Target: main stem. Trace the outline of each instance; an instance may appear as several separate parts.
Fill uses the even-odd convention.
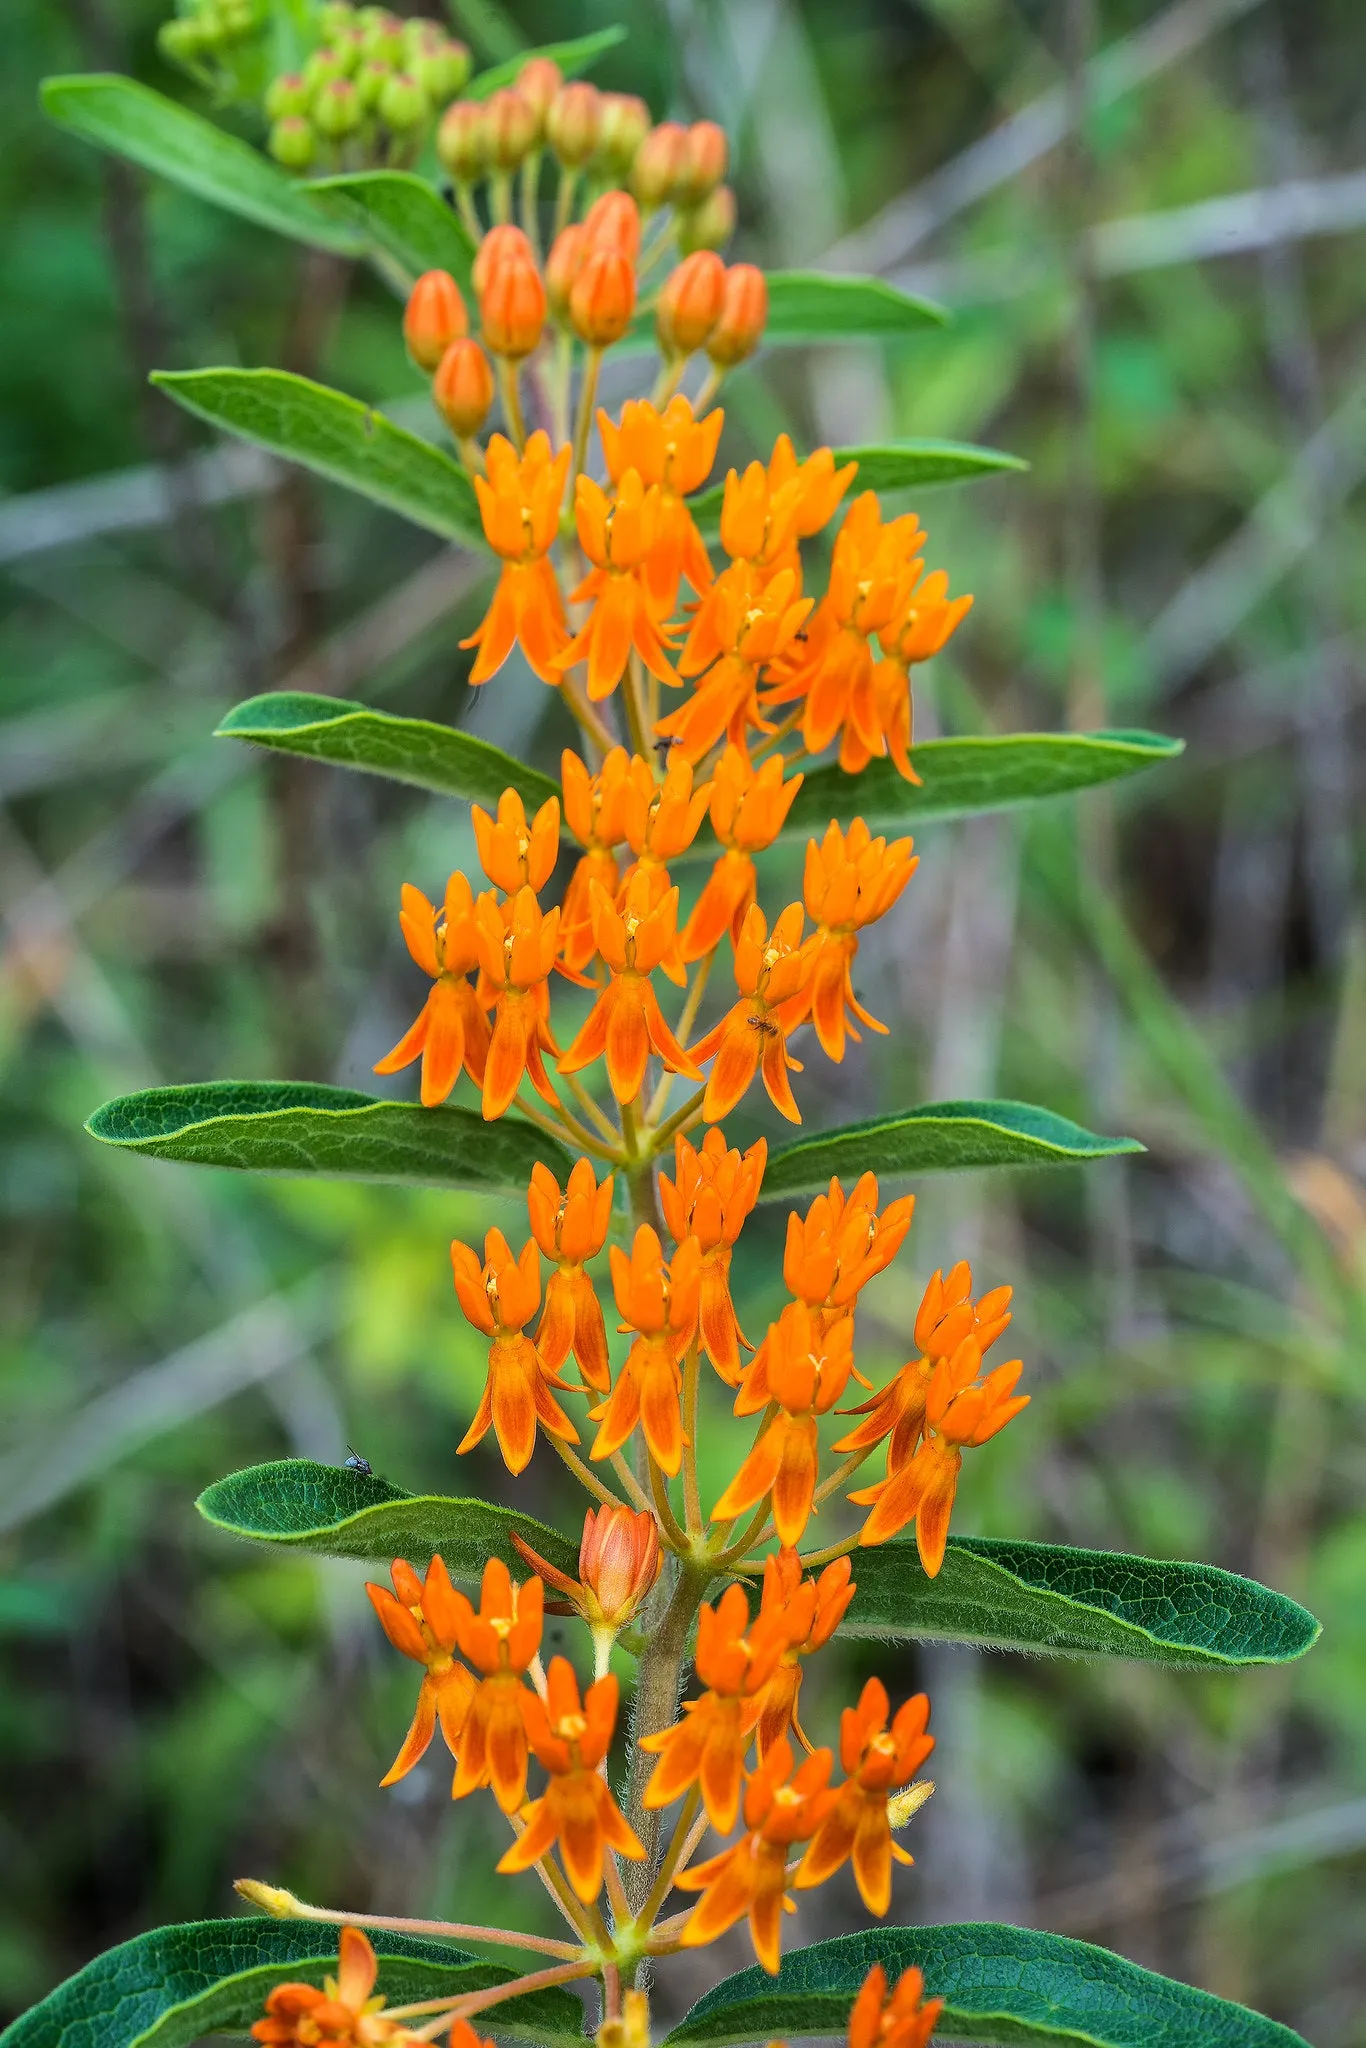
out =
[[[643,1797],[653,1757],[641,1747],[644,1740],[671,1725],[676,1716],[686,1652],[693,1621],[712,1574],[711,1563],[701,1564],[686,1556],[680,1560],[674,1588],[657,1630],[651,1635],[638,1668],[632,1746],[625,1807],[626,1816],[647,1851],[646,1862],[632,1866],[626,1879],[635,1904],[641,1905],[650,1894],[661,1867],[661,1813],[644,1808]]]

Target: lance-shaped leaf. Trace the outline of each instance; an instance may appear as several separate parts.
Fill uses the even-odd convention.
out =
[[[566,77],[578,75],[588,68],[602,55],[625,39],[628,32],[624,26],[613,25],[584,36],[527,49],[475,76],[465,88],[465,97],[484,100],[495,91],[514,83],[529,60],[538,57],[547,57],[554,61]]]
[[[890,339],[948,323],[949,316],[943,308],[907,293],[878,277],[806,271],[767,271],[769,310],[763,338],[766,345],[816,342],[860,338]]]
[[[275,1985],[298,1980],[318,1986],[336,1969],[339,1929],[333,1925],[245,1917],[171,1925],[152,1930],[101,1954],[19,2018],[0,2036],[5,2048],[185,2048],[207,2034],[246,2033]],[[512,1980],[517,1972],[450,1945],[377,1930],[370,1936],[379,1962],[378,1990],[391,2006],[464,1994]],[[498,2032],[536,2041],[582,2042],[582,2006],[569,1992],[552,1988],[513,1999],[498,2007]]]
[[[273,693],[252,698],[233,708],[216,728],[216,734],[382,776],[429,791],[495,806],[504,788],[517,788],[529,810],[559,792],[558,783],[482,739],[430,721],[392,715],[352,702],[302,693]]]
[[[905,781],[890,760],[876,760],[855,777],[830,764],[808,773],[788,815],[786,836],[819,835],[833,818],[845,823],[857,814],[876,831],[913,831],[919,824],[1005,810],[1109,783],[1180,755],[1184,742],[1145,731],[1104,731],[1089,734],[1041,733],[936,739],[912,747],[912,762],[923,781],[918,785]]]
[[[219,1081],[151,1089],[111,1100],[95,1111],[85,1126],[92,1136],[124,1149],[183,1162],[257,1172],[403,1182],[520,1196],[538,1158],[562,1179],[573,1164],[567,1150],[526,1122],[506,1117],[488,1124],[474,1111],[448,1106],[433,1108],[372,1098],[356,1091],[314,1083]]]
[[[321,1555],[388,1562],[398,1556],[423,1566],[438,1552],[454,1579],[477,1583],[488,1558],[497,1556],[524,1577],[527,1567],[508,1538],[516,1530],[542,1557],[577,1577],[577,1545],[532,1517],[481,1500],[410,1494],[378,1476],[292,1458],[251,1467],[214,1482],[197,1500],[198,1511],[208,1522],[237,1536]]]
[[[466,293],[473,291],[470,276],[475,250],[468,229],[425,178],[406,172],[374,170],[314,180],[304,189],[397,263],[411,282],[430,268],[449,270]]]
[[[856,1552],[853,1562],[857,1592],[844,1624],[845,1632],[861,1636],[951,1640],[1061,1655],[1108,1655],[1190,1669],[1284,1663],[1303,1655],[1317,1639],[1320,1625],[1308,1611],[1283,1594],[1212,1565],[1162,1560],[1041,1543],[951,1536],[938,1577],[925,1576],[913,1540],[904,1538]]]
[[[1145,1150],[1137,1140],[1098,1135],[1045,1108],[1007,1100],[971,1100],[931,1104],[800,1138],[779,1146],[770,1154],[760,1196],[767,1200],[819,1192],[833,1175],[856,1178],[866,1170],[890,1178],[939,1171],[1011,1166],[1066,1165]]]
[[[154,373],[151,381],[196,416],[362,494],[450,541],[485,547],[474,489],[465,471],[453,458],[355,399],[293,373],[272,369],[211,368],[197,371]]]
[[[854,1998],[873,1964],[881,1962],[891,1984],[908,1966],[922,1969],[927,1994],[946,2000],[934,2038],[1036,2048],[1307,2048],[1299,2034],[1248,2009],[1164,1977],[1094,1945],[1044,1932],[991,1923],[876,1928],[814,1944],[785,1956],[775,1978],[755,1966],[726,1979],[704,1995],[666,2038],[665,2048],[762,2042],[777,2037],[843,2036]]]
[[[51,76],[40,85],[41,104],[49,119],[85,140],[136,163],[228,211],[301,242],[352,255],[364,255],[368,238],[354,224],[323,208],[256,149],[197,114],[135,80],[115,74]]]
[[[869,489],[884,493],[966,481],[994,473],[1027,471],[1028,463],[1002,451],[952,441],[924,439],[885,444],[842,447],[833,452],[837,466],[856,461],[859,470],[850,487],[853,493]],[[718,484],[688,499],[689,508],[705,539],[714,540],[718,534],[725,484]]]

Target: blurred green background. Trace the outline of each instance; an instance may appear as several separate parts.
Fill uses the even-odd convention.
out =
[[[862,1314],[862,1363],[885,1377],[933,1265],[968,1255],[983,1285],[1011,1280],[1033,1407],[965,1472],[957,1527],[1218,1561],[1306,1600],[1325,1635],[1300,1666],[1227,1678],[924,1647],[817,1666],[806,1721],[829,1735],[846,1688],[870,1670],[933,1694],[937,1782],[893,1906],[903,1920],[1009,1918],[1085,1937],[1269,2011],[1324,2048],[1366,2043],[1366,1456],[1361,1335],[1366,1258],[1366,925],[1360,881],[1366,341],[1366,27],[1344,0],[664,0],[625,7],[451,1],[481,58],[625,16],[633,36],[595,75],[671,114],[715,116],[734,138],[746,257],[875,268],[950,305],[954,326],[897,348],[788,351],[732,380],[723,460],[742,460],[786,421],[806,444],[920,433],[986,441],[1028,458],[1032,473],[923,496],[931,557],[978,606],[918,689],[918,732],[1142,724],[1184,737],[1185,757],[1104,799],[925,832],[920,873],[862,955],[862,997],[895,1028],[833,1069],[813,1050],[803,1086],[809,1127],[917,1099],[1013,1094],[1143,1139],[1147,1155],[1071,1173],[926,1180],[907,1251]],[[105,1153],[80,1127],[98,1101],[157,1080],[298,1074],[362,1086],[421,998],[393,915],[404,878],[434,892],[473,853],[467,818],[414,794],[207,738],[229,703],[284,681],[456,722],[553,765],[566,734],[543,687],[510,670],[474,700],[457,642],[479,615],[487,573],[365,504],[203,438],[145,385],[150,368],[287,362],[368,399],[425,408],[383,289],[127,170],[44,126],[34,94],[44,72],[117,67],[184,94],[155,56],[156,0],[8,0],[0,81],[0,477],[0,1089],[3,1093],[0,1510],[0,2005],[17,2010],[100,1948],[155,1922],[231,1911],[230,1879],[251,1872],[336,1904],[400,1911],[539,1913],[532,1880],[490,1879],[492,1816],[450,1804],[441,1760],[378,1792],[410,1710],[413,1678],[382,1645],[355,1569],[233,1548],[193,1514],[195,1493],[233,1466],[288,1453],[340,1460],[348,1442],[406,1487],[501,1492],[493,1457],[454,1461],[483,1367],[450,1293],[446,1239],[482,1233],[490,1204],[393,1190],[244,1180]],[[753,1225],[742,1320],[762,1324],[778,1293],[778,1218]],[[748,1956],[739,1935],[663,1977],[667,2012]],[[540,1454],[515,1497],[570,1527],[582,1508]],[[851,1886],[802,1904],[804,1940],[860,1922]]]

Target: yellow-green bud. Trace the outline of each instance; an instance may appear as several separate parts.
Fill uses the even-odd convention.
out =
[[[394,74],[389,66],[371,59],[366,59],[359,68],[354,81],[362,108],[368,113],[375,110],[384,87]]]
[[[165,21],[158,31],[158,46],[165,59],[178,64],[193,64],[204,50],[204,39],[199,22],[186,16]]]
[[[342,140],[354,133],[361,124],[363,112],[358,91],[349,79],[339,78],[330,81],[315,95],[312,107],[313,122],[320,133],[329,140]]]
[[[404,44],[403,23],[396,17],[380,9],[380,18],[370,20],[365,29],[364,53],[371,58],[396,66],[404,59]]]
[[[430,100],[436,105],[443,105],[455,98],[467,82],[471,68],[470,53],[464,44],[452,39],[444,39],[439,45],[422,51],[413,62],[412,69]]]
[[[722,185],[715,188],[701,204],[690,211],[680,211],[678,222],[678,245],[684,256],[700,250],[722,250],[734,234],[736,223],[736,201],[731,187]]]
[[[430,112],[429,102],[421,86],[408,72],[391,73],[381,90],[377,104],[378,116],[393,133],[403,133],[419,127]]]
[[[280,73],[271,81],[265,94],[264,109],[268,121],[275,123],[292,116],[301,116],[307,113],[310,100],[309,89],[302,74],[295,72]]]
[[[329,42],[357,26],[356,10],[349,4],[349,0],[330,0],[320,9],[317,19],[318,30],[323,40]]]
[[[312,124],[300,114],[281,116],[270,129],[267,145],[270,155],[286,169],[300,171],[309,167],[316,153],[316,140]]]
[[[458,184],[476,183],[489,169],[491,138],[484,104],[480,102],[456,100],[445,110],[437,134],[437,153],[445,169]]]
[[[345,76],[347,72],[347,64],[331,46],[321,46],[310,55],[304,67],[303,78],[310,95],[315,95],[332,82]]]

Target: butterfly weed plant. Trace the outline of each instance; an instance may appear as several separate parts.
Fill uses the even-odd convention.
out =
[[[520,656],[573,721],[557,777],[455,732],[317,697],[253,699],[222,730],[469,799],[479,870],[408,882],[397,915],[413,967],[414,1021],[374,1070],[418,1069],[418,1103],[397,1106],[326,1088],[213,1083],[121,1099],[91,1119],[97,1136],[190,1160],[359,1173],[390,1143],[389,1171],[513,1195],[526,1226],[450,1245],[455,1307],[487,1346],[487,1379],[451,1463],[491,1438],[512,1481],[538,1456],[560,1460],[585,1497],[581,1532],[545,1528],[503,1501],[412,1499],[367,1471],[286,1462],[227,1477],[200,1504],[221,1525],[372,1557],[388,1571],[366,1588],[387,1643],[416,1669],[412,1721],[380,1783],[390,1788],[443,1745],[458,1828],[469,1800],[489,1802],[505,1835],[497,1884],[541,1882],[563,1925],[553,1938],[497,1924],[454,1924],[304,1902],[264,1877],[237,1884],[258,1915],[156,1930],[95,1961],[15,2025],[15,2048],[91,2036],[104,2048],[248,2029],[267,2048],[368,2048],[496,2033],[649,2048],[649,1984],[743,1922],[757,1965],[712,1987],[670,2039],[721,2042],[846,2033],[852,2048],[913,2048],[928,2041],[1269,2044],[1296,2039],[1275,2023],[1076,1942],[1018,1927],[898,1925],[897,1910],[932,1920],[934,1870],[904,1879],[934,1741],[930,1702],[871,1677],[827,1727],[803,1703],[805,1667],[843,1632],[956,1638],[1202,1666],[1282,1661],[1308,1648],[1316,1626],[1292,1601],[1212,1567],[958,1537],[959,1491],[1005,1427],[1031,1427],[1026,1367],[1008,1353],[1012,1287],[961,1262],[927,1279],[906,1357],[889,1364],[859,1342],[862,1290],[912,1248],[915,1197],[889,1184],[938,1166],[1080,1161],[1122,1148],[1026,1104],[919,1105],[840,1131],[734,1143],[727,1121],[762,1095],[788,1127],[802,1126],[809,1066],[864,1057],[865,1034],[888,1032],[855,991],[861,937],[920,882],[910,823],[1069,791],[1144,767],[1165,750],[1157,736],[1105,734],[915,743],[918,678],[971,613],[917,516],[879,494],[1009,462],[946,443],[801,453],[785,433],[762,460],[716,475],[728,376],[767,344],[895,333],[936,316],[877,280],[775,273],[724,256],[736,223],[722,129],[667,121],[576,76],[611,35],[535,53],[483,76],[438,25],[339,4],[201,0],[165,26],[163,49],[217,95],[257,106],[268,155],[227,140],[207,119],[115,78],[50,80],[46,104],[62,123],[283,232],[370,259],[403,296],[397,320],[454,451],[436,449],[326,387],[275,370],[206,370],[160,380],[191,409],[490,555],[497,581],[468,647],[474,688],[497,691]],[[747,1333],[735,1303],[755,1207],[789,1201],[777,1316]],[[807,1896],[850,1865],[870,1931],[794,1949]],[[698,1456],[723,1399],[742,1423],[722,1487],[708,1495],[721,1450]],[[774,894],[758,858],[777,844],[802,848],[799,890]],[[599,405],[602,361],[615,350],[636,395]],[[545,1613],[567,1618],[570,1654],[543,1653]]]

